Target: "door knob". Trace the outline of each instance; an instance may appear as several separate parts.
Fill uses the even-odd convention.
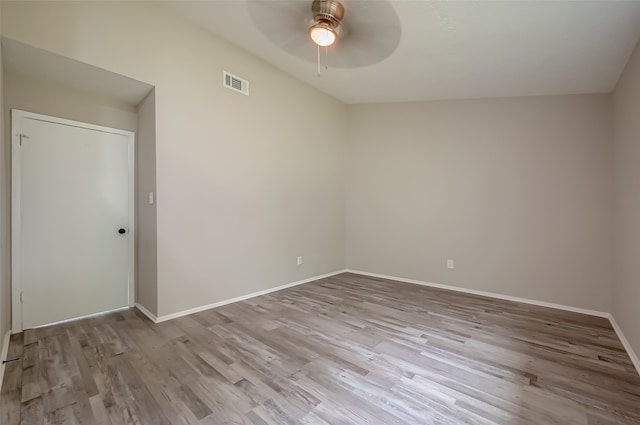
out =
[[[120,228],[119,230],[118,228],[118,233],[120,234],[124,234],[126,233],[126,229],[122,228]]]

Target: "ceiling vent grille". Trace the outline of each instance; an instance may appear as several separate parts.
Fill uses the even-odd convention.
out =
[[[224,70],[223,75],[223,85],[228,88],[236,91],[248,96],[249,94],[249,83],[248,81],[238,77],[231,74]]]

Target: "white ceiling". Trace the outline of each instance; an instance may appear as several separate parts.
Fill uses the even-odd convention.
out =
[[[213,1],[171,1],[166,3],[171,10],[252,53],[297,78],[346,103],[363,103],[468,98],[593,93],[611,92],[640,36],[640,0],[626,1],[602,0],[546,0],[527,1],[513,0],[495,1],[489,0],[457,1],[395,0],[390,2],[400,23],[401,35],[397,49],[387,58],[373,65],[349,69],[329,67],[317,78],[316,65],[284,51],[258,28],[251,16],[252,5],[245,0]],[[345,24],[356,2],[378,0],[342,0],[346,10]],[[310,11],[311,0],[286,0],[279,5],[300,8],[300,3],[307,3]],[[308,37],[304,23],[295,23],[299,28],[299,37]]]

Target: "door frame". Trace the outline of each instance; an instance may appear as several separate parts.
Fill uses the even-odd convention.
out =
[[[21,152],[20,145],[22,132],[21,119],[30,119],[124,136],[127,138],[129,157],[128,172],[129,232],[131,236],[129,240],[128,299],[129,308],[135,305],[135,239],[136,235],[135,228],[135,136],[134,132],[75,121],[16,109],[11,109],[12,164],[11,195],[11,277],[12,299],[12,334],[22,332],[23,328],[22,311],[22,286],[20,269],[21,217]]]

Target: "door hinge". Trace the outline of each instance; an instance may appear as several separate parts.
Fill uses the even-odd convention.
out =
[[[24,145],[23,144],[23,140],[27,140],[30,138],[27,135],[23,134],[17,134],[20,140],[19,141],[20,146]]]
[[[20,301],[22,304],[23,300],[23,293],[21,290],[20,295]]]

